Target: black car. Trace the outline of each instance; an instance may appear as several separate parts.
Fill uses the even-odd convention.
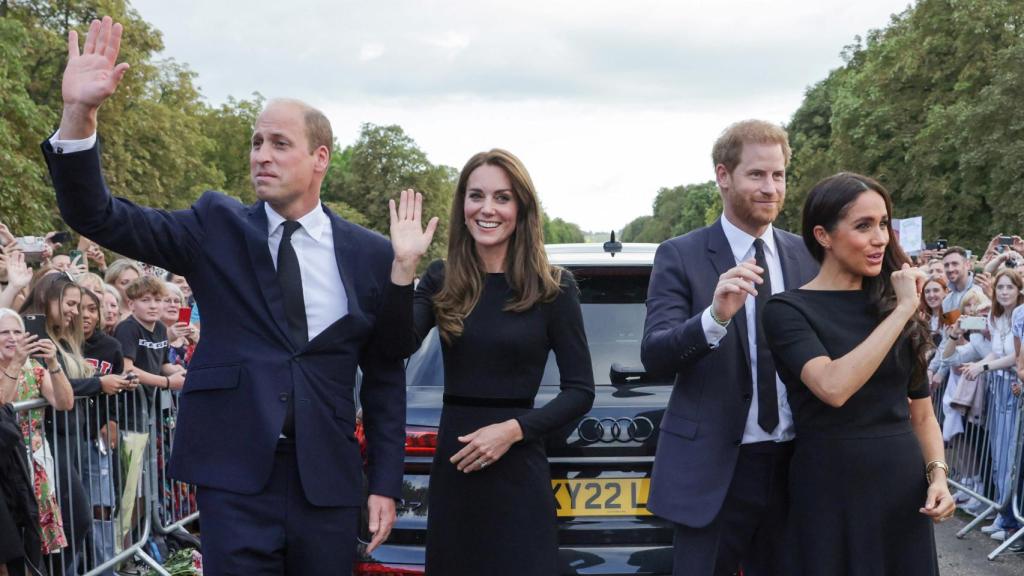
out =
[[[646,375],[639,358],[645,313],[644,305],[656,244],[610,244],[548,245],[549,260],[572,271],[579,286],[582,311],[594,369],[596,396],[592,410],[578,421],[547,437],[546,447],[552,473],[552,489],[556,497],[562,574],[671,574],[672,525],[648,513],[646,504],[659,424],[671,392],[672,377]],[[355,575],[423,575],[428,507],[429,475],[442,405],[443,367],[439,339],[435,329],[407,364],[408,397],[405,471],[402,502],[398,505],[396,523],[388,541],[356,564]],[[559,392],[559,373],[552,355],[546,367],[536,405],[543,405]]]

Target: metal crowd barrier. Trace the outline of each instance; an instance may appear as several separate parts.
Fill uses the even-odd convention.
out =
[[[170,576],[157,560],[151,547],[151,536],[171,534],[198,547],[198,541],[183,528],[198,518],[194,487],[169,480],[165,473],[164,463],[173,442],[173,424],[176,414],[175,397],[170,392],[146,390],[141,385],[136,392],[76,399],[75,409],[65,412],[55,411],[41,398],[13,403],[22,431],[34,420],[40,433],[24,449],[33,474],[45,473],[55,493],[65,545],[43,557],[44,567],[49,575],[113,576],[116,569],[133,574],[145,573],[146,567],[161,576]],[[126,568],[125,563],[133,559],[137,566]]]
[[[970,411],[963,407],[951,407],[946,393],[952,378],[947,379],[932,395],[936,416],[944,433],[946,460],[949,467],[949,483],[954,495],[966,495],[970,499],[966,502],[958,502],[957,507],[975,517],[956,534],[959,539],[978,527],[992,522],[999,511],[1012,507],[1015,518],[1024,525],[1022,514],[1022,501],[1024,497],[1022,462],[1024,455],[1024,396],[1007,396],[1009,391],[995,388],[1009,385],[1006,380],[989,381],[988,373],[978,378],[978,385],[984,387],[984,409],[972,417]],[[1020,528],[987,555],[991,561],[1017,541],[1024,538],[1024,528]],[[962,425],[962,432],[950,435],[948,426],[955,425],[958,418]]]

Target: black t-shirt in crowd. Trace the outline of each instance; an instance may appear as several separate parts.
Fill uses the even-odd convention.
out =
[[[83,355],[86,361],[95,368],[95,376],[103,376],[111,374],[121,374],[124,370],[122,348],[119,341],[97,330],[83,343]]]
[[[153,331],[148,330],[138,322],[134,316],[130,316],[115,327],[114,336],[120,344],[124,358],[133,359],[134,366],[139,369],[155,375],[160,375],[163,364],[168,363],[168,341],[166,327],[160,322],[156,322]]]

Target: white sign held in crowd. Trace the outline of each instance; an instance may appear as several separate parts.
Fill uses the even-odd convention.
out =
[[[923,234],[923,217],[917,215],[916,217],[901,219],[894,219],[892,223],[892,229],[896,234],[899,244],[904,251],[909,254],[918,253],[924,249]]]

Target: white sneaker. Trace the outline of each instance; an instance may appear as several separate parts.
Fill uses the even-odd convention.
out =
[[[990,538],[994,540],[1002,542],[1006,540],[1007,536],[1007,531],[1002,529],[997,531],[990,534]]]
[[[969,514],[977,517],[989,509],[989,506],[973,497],[967,504],[960,508],[960,509]],[[995,511],[992,511],[984,517],[995,519],[996,515]]]
[[[987,534],[993,534],[1004,529],[998,519],[991,524],[986,526],[985,526],[980,529],[981,532]]]

